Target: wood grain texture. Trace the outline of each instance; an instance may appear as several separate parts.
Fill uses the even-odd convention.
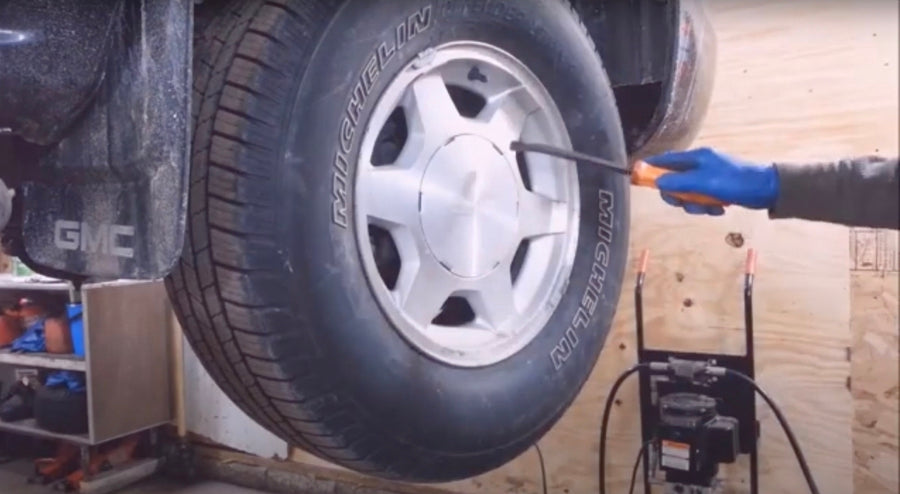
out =
[[[857,360],[883,349],[873,338],[897,337],[896,306],[864,325],[877,327],[851,336],[850,239],[846,228],[798,221],[770,221],[764,213],[733,210],[721,219],[692,218],[665,206],[653,192],[634,190],[631,233],[633,259],[644,247],[653,251],[646,287],[646,320],[650,346],[705,351],[742,352],[741,276],[746,248],[753,247],[760,253],[756,290],[756,343],[758,380],[782,408],[795,429],[823,493],[890,492],[897,484],[896,424],[896,398],[883,385],[898,374],[881,353],[874,368]],[[866,154],[896,155],[898,148],[898,5],[890,1],[737,1],[709,2],[719,40],[717,83],[709,115],[696,143],[754,160],[803,163]],[[552,494],[597,493],[598,426],[603,402],[612,380],[635,360],[631,288],[634,278],[630,272],[607,345],[587,385],[560,423],[541,440]],[[639,446],[636,382],[623,386],[611,423],[608,492],[625,492],[632,462]],[[763,429],[761,475],[762,493],[805,492],[802,476],[780,428],[762,403],[757,406]],[[441,486],[449,491],[463,493],[540,493],[540,473],[535,452],[530,450],[510,464],[480,477]],[[748,491],[741,464],[728,470],[729,492]],[[852,288],[885,299],[892,296],[883,283]],[[855,347],[853,397],[848,387],[851,370],[848,348]],[[854,327],[863,325],[854,315]],[[861,309],[854,295],[854,310]]]
[[[172,418],[170,404],[171,390],[167,368],[168,331],[166,326],[170,309],[162,282],[117,283],[89,285],[82,290],[84,314],[90,432],[92,443],[98,443],[169,422]]]
[[[853,341],[852,368],[852,389],[855,406],[855,418],[853,426],[853,438],[855,454],[854,488],[856,493],[897,493],[899,475],[898,470],[898,420],[900,393],[898,386],[898,358],[898,328],[900,324],[898,317],[898,287],[900,276],[897,272],[875,272],[859,271],[852,274],[851,296]]]

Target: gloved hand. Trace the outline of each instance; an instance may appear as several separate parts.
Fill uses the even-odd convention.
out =
[[[703,206],[683,202],[668,194],[682,192],[707,195],[728,204],[737,205],[752,209],[766,209],[774,206],[778,194],[779,184],[777,171],[773,165],[763,166],[736,159],[707,148],[702,148],[681,152],[669,152],[646,159],[649,164],[676,171],[659,178],[656,183],[662,194],[663,200],[672,205],[682,207],[690,214],[706,214],[718,216],[724,214],[724,209],[720,206]]]

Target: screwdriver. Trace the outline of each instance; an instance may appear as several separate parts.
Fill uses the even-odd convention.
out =
[[[677,172],[663,168],[656,167],[642,160],[636,161],[631,168],[624,168],[611,161],[590,155],[543,144],[512,141],[510,149],[515,152],[528,152],[547,155],[578,162],[583,162],[593,164],[615,172],[630,176],[632,185],[654,188],[658,188],[655,180],[664,175]],[[727,204],[709,196],[693,193],[671,193],[670,195],[683,202],[706,206],[727,206]]]

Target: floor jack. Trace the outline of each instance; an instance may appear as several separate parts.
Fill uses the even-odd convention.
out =
[[[139,435],[135,434],[98,447],[87,459],[82,458],[82,467],[66,476],[65,480],[57,485],[59,489],[68,492],[81,492],[82,482],[91,477],[105,471],[127,463],[133,460],[140,441]]]
[[[47,458],[40,458],[34,461],[34,475],[28,479],[28,483],[48,484],[52,483],[55,490],[70,492],[80,492],[83,480],[124,464],[133,460],[140,442],[139,435],[133,435],[93,448],[81,448],[68,443],[60,442],[57,447],[55,456]]]
[[[719,464],[734,463],[740,455],[749,455],[749,481],[751,494],[758,494],[758,452],[759,424],[757,420],[754,388],[724,377],[731,371],[739,372],[752,380],[754,376],[753,316],[752,297],[756,255],[750,250],[747,257],[743,292],[745,328],[745,355],[679,352],[649,349],[645,346],[643,312],[643,290],[648,253],[643,254],[634,292],[635,301],[638,363],[649,367],[649,372],[640,372],[640,401],[642,438],[647,447],[643,449],[643,477],[646,494],[650,494],[650,484],[662,485],[665,494],[716,494],[722,491],[718,476]]]
[[[58,442],[54,456],[43,458],[39,458],[34,461],[34,475],[28,479],[28,483],[47,484],[58,481],[77,468],[80,451],[79,447],[66,442]]]

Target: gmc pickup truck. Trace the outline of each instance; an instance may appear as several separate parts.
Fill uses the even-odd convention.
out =
[[[511,460],[540,438],[566,410],[591,372],[608,333],[622,284],[628,242],[629,194],[627,179],[587,165],[509,150],[511,141],[522,140],[573,149],[624,164],[636,157],[689,144],[704,115],[712,86],[715,40],[706,16],[695,2],[670,0],[0,0],[0,223],[3,248],[37,272],[79,283],[111,278],[166,279],[170,297],[190,343],[220,387],[255,420],[288,441],[333,462],[373,475],[410,481],[445,481],[479,474]]]

